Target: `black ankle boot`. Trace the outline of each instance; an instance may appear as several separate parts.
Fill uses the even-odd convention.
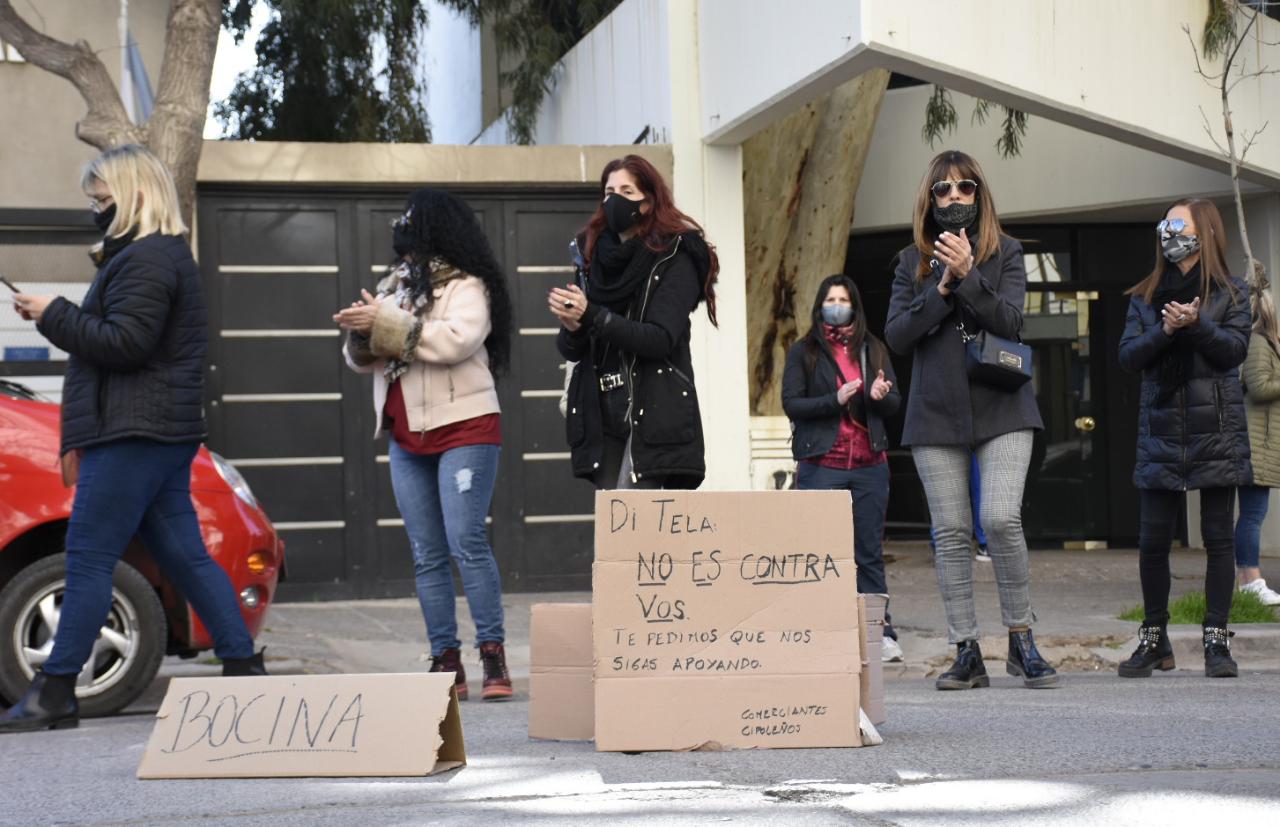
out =
[[[1233,633],[1222,627],[1212,627],[1204,626],[1203,631],[1203,642],[1205,661],[1205,674],[1209,677],[1238,677],[1238,667],[1230,653],[1229,638]]]
[[[249,676],[265,676],[269,673],[265,669],[264,659],[265,647],[247,659],[224,659],[222,663],[222,676],[226,677]]]
[[[1154,668],[1166,671],[1176,668],[1170,640],[1165,626],[1153,626],[1143,625],[1139,631],[1139,643],[1132,655],[1118,667],[1118,674],[1122,677],[1151,677]]]
[[[938,690],[966,689],[989,686],[989,678],[984,665],[981,651],[976,640],[969,640],[957,644],[957,657],[951,667],[938,678],[935,685]]]
[[[1050,666],[1038,651],[1031,630],[1022,631],[1010,631],[1006,671],[1010,675],[1023,677],[1024,686],[1030,688],[1045,688],[1055,686],[1059,683],[1059,677],[1054,668]]]
[[[71,728],[77,727],[79,722],[79,711],[75,693],[76,675],[47,675],[42,672],[37,672],[29,688],[19,701],[0,717],[0,733],[10,733]]]

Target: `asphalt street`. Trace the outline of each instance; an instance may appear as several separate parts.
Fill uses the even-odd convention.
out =
[[[886,686],[890,720],[881,728],[885,744],[861,749],[621,754],[596,753],[591,743],[531,741],[526,734],[527,704],[468,702],[462,706],[469,765],[459,770],[424,779],[274,779],[198,781],[138,781],[133,777],[152,724],[146,712],[84,722],[79,730],[16,736],[0,739],[5,781],[0,817],[2,825],[340,825],[491,824],[497,820],[548,823],[742,823],[924,825],[1271,823],[1280,807],[1280,721],[1276,701],[1280,672],[1247,670],[1239,680],[1210,680],[1188,670],[1162,674],[1147,680],[1123,680],[1108,674],[1069,674],[1059,690],[1030,690],[997,673],[990,689],[939,694],[926,679],[895,680]]]

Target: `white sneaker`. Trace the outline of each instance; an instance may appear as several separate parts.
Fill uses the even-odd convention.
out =
[[[891,638],[886,637],[882,639],[882,662],[902,662],[904,658],[903,651],[901,647],[897,641]]]
[[[1263,604],[1269,606],[1275,606],[1280,605],[1280,593],[1268,588],[1264,579],[1258,578],[1239,587],[1240,592],[1248,592],[1253,594],[1258,597]]]
[[[988,549],[984,546],[979,546],[974,558],[978,562],[984,562],[988,563],[992,562]]]

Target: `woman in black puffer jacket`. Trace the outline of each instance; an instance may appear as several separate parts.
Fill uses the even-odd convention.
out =
[[[203,365],[206,348],[206,314],[199,272],[186,241],[174,182],[160,160],[141,146],[127,145],[107,150],[87,167],[82,183],[105,239],[91,251],[100,266],[81,307],[61,297],[17,294],[14,305],[51,343],[70,354],[63,392],[61,448],[66,469],[78,463],[77,489],[66,537],[66,586],[52,651],[21,700],[0,719],[0,733],[67,728],[79,724],[74,684],[110,611],[113,569],[135,534],[166,575],[177,584],[210,632],[225,675],[265,674],[261,653],[256,654],[229,577],[206,553],[190,494],[191,464],[206,433],[203,409]]]
[[[713,249],[696,223],[676,208],[669,188],[652,163],[630,154],[607,164],[601,176],[602,202],[575,243],[582,286],[573,284],[549,291],[548,308],[562,325],[557,338],[558,351],[568,362],[576,362],[567,392],[566,432],[574,475],[592,480],[597,488],[697,489],[705,475],[704,441],[690,352],[691,315],[704,300],[710,320],[715,324],[715,284],[719,265]]]
[[[1140,573],[1145,615],[1135,653],[1118,668],[1122,677],[1148,677],[1154,668],[1173,669],[1174,661],[1168,634],[1169,556],[1177,514],[1187,490],[1200,490],[1201,529],[1208,557],[1205,581],[1207,607],[1203,623],[1205,670],[1209,677],[1235,677],[1238,669],[1229,652],[1227,625],[1234,584],[1234,542],[1233,519],[1235,487],[1251,482],[1250,450],[1239,368],[1246,356],[1251,326],[1250,305],[1243,281],[1230,277],[1224,254],[1226,238],[1219,212],[1211,201],[1185,198],[1173,204],[1157,227],[1157,264],[1152,273],[1128,291],[1131,299],[1118,355],[1122,368],[1142,372],[1135,485],[1140,491]]]

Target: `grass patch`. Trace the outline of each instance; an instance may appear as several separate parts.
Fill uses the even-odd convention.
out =
[[[1277,616],[1273,608],[1264,605],[1256,595],[1238,591],[1234,592],[1228,621],[1229,625],[1276,622]],[[1202,624],[1206,607],[1206,599],[1203,592],[1191,592],[1172,602],[1169,607],[1171,625],[1198,625]],[[1118,615],[1118,619],[1142,623],[1144,617],[1143,606],[1138,605]]]

